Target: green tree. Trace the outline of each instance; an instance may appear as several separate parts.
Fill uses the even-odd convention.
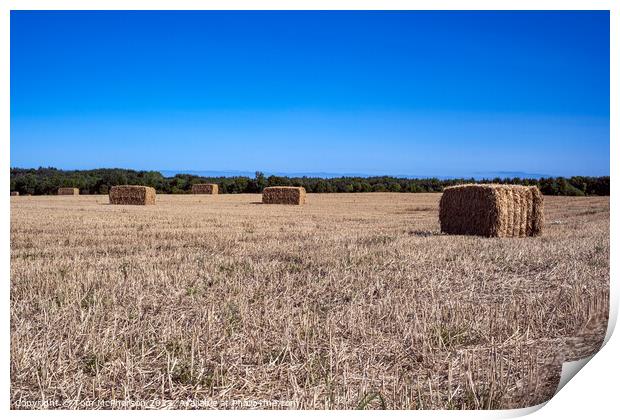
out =
[[[258,191],[256,192],[262,192],[263,189],[267,186],[267,182],[263,172],[257,171],[255,173],[255,180]]]

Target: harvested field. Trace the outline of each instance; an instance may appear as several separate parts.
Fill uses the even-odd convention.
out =
[[[154,188],[145,186],[127,185],[120,186],[114,186],[110,189],[109,196],[109,204],[126,205],[151,205],[155,204],[156,192]]]
[[[513,185],[485,184],[467,184],[446,188],[441,198],[439,212],[441,231],[449,234],[476,235],[491,237],[517,237],[536,236],[542,234],[543,222],[543,197],[537,187]]]
[[[162,400],[163,406],[180,408],[187,399],[210,400],[216,407],[237,400],[281,400],[281,408],[510,408],[528,406],[548,400],[556,388],[562,361],[586,357],[598,349],[605,333],[609,292],[609,197],[545,197],[545,234],[534,238],[494,238],[441,235],[438,217],[440,194],[312,194],[304,207],[255,205],[261,195],[220,195],[216,201],[197,195],[160,195],[157,206],[109,206],[107,196],[53,197],[37,196],[11,202],[11,407],[19,408],[22,401],[59,400]]]
[[[300,205],[305,204],[306,200],[306,192],[304,187],[296,187],[285,186],[281,187],[270,187],[264,188],[262,195],[262,204],[277,204]]]
[[[60,188],[58,188],[57,196],[58,195],[79,195],[79,190],[78,188],[62,187]]]
[[[218,185],[216,184],[193,184],[191,190],[193,194],[218,194]]]

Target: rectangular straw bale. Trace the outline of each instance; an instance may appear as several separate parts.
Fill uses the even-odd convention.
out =
[[[79,190],[78,188],[66,187],[59,187],[58,190],[57,195],[79,195]]]
[[[128,185],[112,186],[109,193],[110,204],[129,205],[151,205],[155,204],[156,192],[154,188],[146,186]]]
[[[193,184],[191,190],[193,195],[194,194],[218,194],[218,184]]]
[[[19,196],[19,192],[17,191],[11,191],[10,194],[10,196]]]
[[[263,204],[280,204],[301,205],[306,203],[306,189],[302,187],[278,186],[276,187],[268,187],[263,190],[262,199]]]
[[[465,184],[444,189],[440,202],[440,223],[442,232],[450,234],[473,235],[492,237],[517,237],[536,236],[542,234],[543,224],[543,197],[538,188],[534,186],[488,184]]]

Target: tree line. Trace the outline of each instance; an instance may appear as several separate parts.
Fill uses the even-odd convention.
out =
[[[244,176],[222,177],[205,177],[188,174],[178,174],[172,177],[165,177],[158,171],[139,171],[124,169],[63,170],[54,168],[40,168],[34,169],[10,168],[10,189],[24,195],[55,195],[59,187],[78,187],[81,194],[107,194],[112,185],[142,185],[154,187],[158,193],[181,194],[191,192],[191,185],[198,183],[218,183],[220,193],[260,193],[267,186],[302,186],[310,193],[375,192],[441,192],[445,187],[466,183],[487,183],[537,185],[544,195],[583,196],[595,195],[604,196],[610,195],[610,176],[594,177],[575,176],[568,178],[561,177],[539,178],[497,178],[476,180],[472,178],[445,179],[431,178],[420,179],[400,178],[388,176],[327,178],[307,177],[266,176],[261,172],[256,172],[254,178]]]

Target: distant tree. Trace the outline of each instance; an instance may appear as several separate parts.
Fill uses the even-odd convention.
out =
[[[262,192],[263,189],[267,186],[267,182],[263,172],[257,171],[255,173],[255,179],[258,190],[257,192]]]
[[[399,183],[390,183],[388,187],[388,190],[391,192],[399,192],[401,191],[401,187]]]
[[[514,178],[485,180],[465,179],[454,179],[440,180],[436,178],[422,179],[412,179],[383,176],[379,177],[347,177],[331,178],[271,176],[267,179],[262,172],[257,171],[253,179],[246,177],[204,177],[188,174],[179,174],[167,178],[155,171],[139,171],[120,169],[98,169],[83,171],[68,171],[41,167],[37,169],[10,168],[10,191],[17,191],[21,194],[55,194],[59,186],[79,187],[82,194],[107,194],[111,186],[127,184],[152,186],[160,193],[190,193],[192,183],[217,183],[220,187],[220,193],[260,193],[266,185],[285,185],[302,186],[309,192],[329,193],[386,191],[397,192],[439,192],[449,186],[466,183],[487,183],[492,182],[510,184],[537,185],[545,195],[593,195],[608,196],[610,192],[610,177],[596,177],[546,178],[536,179]]]
[[[328,189],[327,184],[324,180],[320,180],[316,185],[313,192],[318,193],[324,193],[328,192]]]
[[[382,183],[378,183],[373,186],[373,191],[376,192],[383,192],[387,191],[386,185]]]

